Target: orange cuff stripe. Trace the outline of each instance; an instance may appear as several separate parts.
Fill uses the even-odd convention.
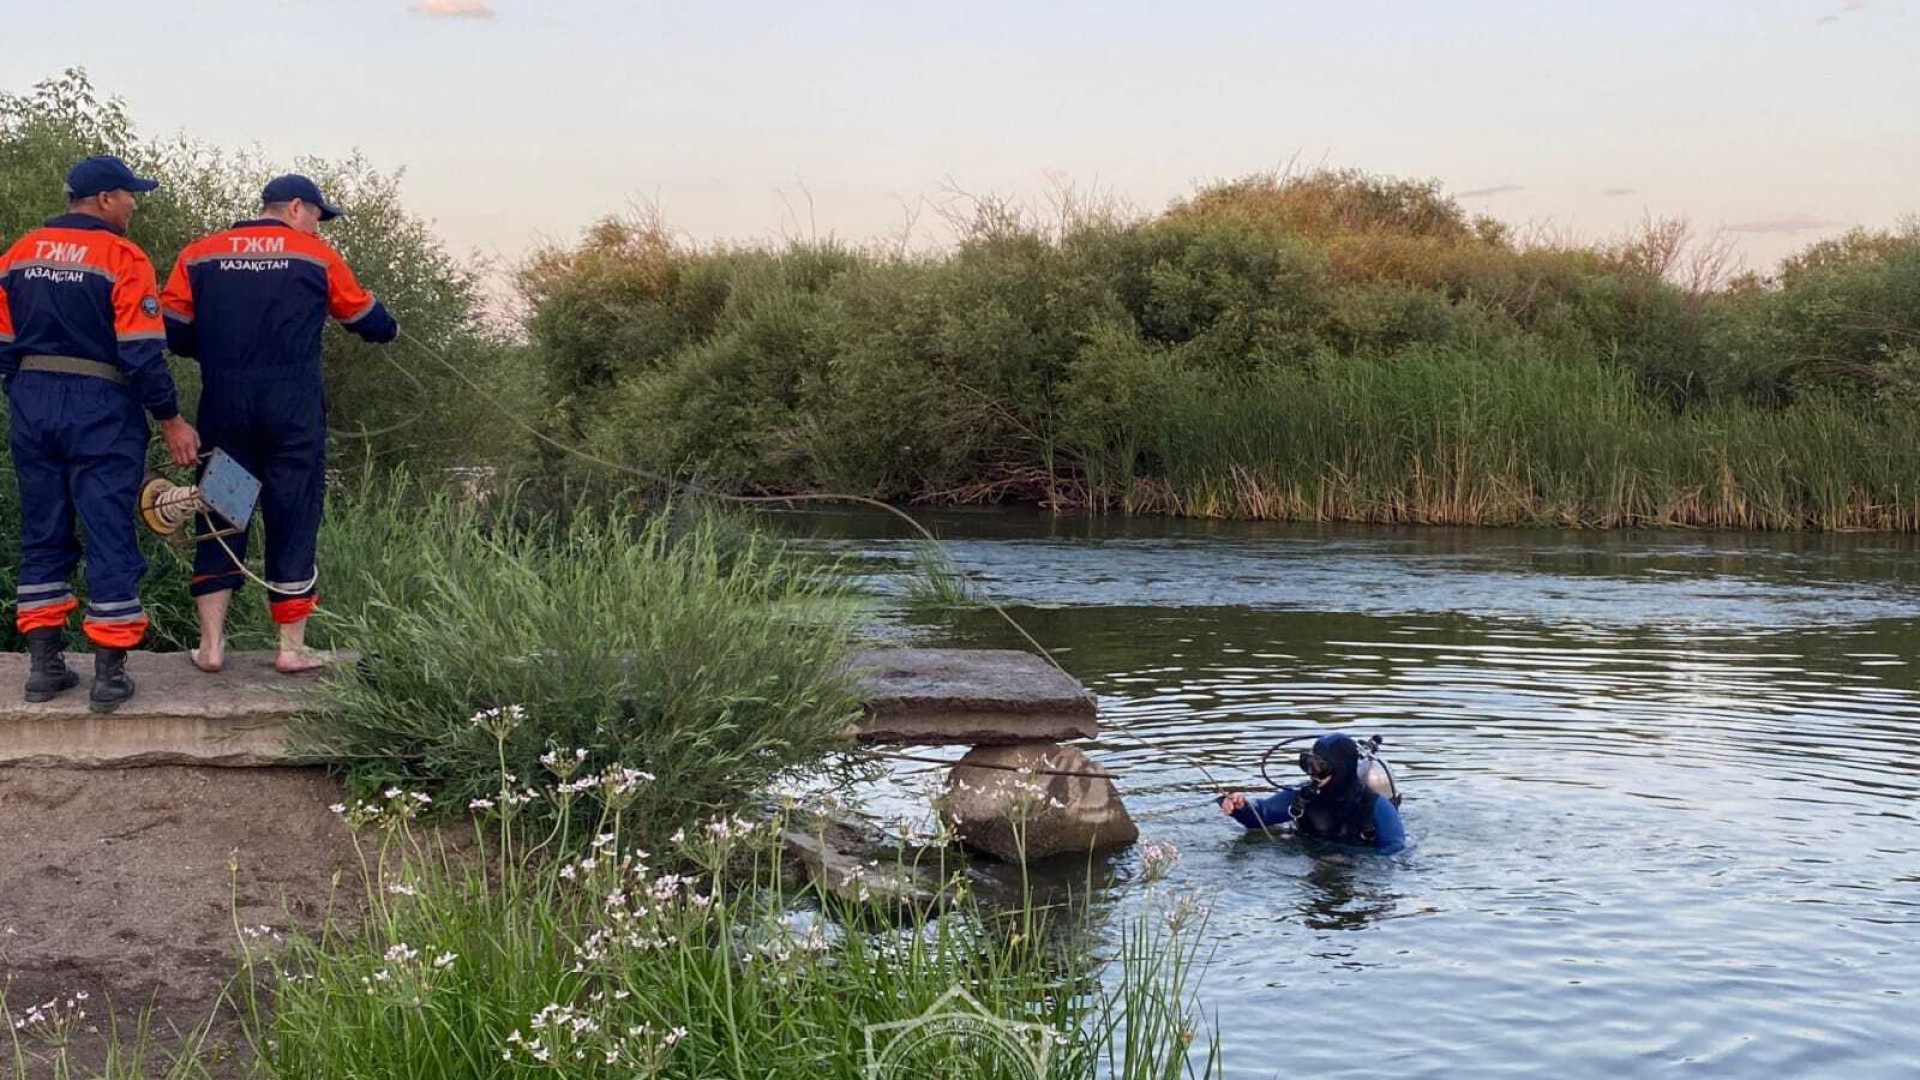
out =
[[[32,608],[18,610],[16,617],[16,629],[22,633],[39,628],[64,626],[69,613],[77,608],[78,600],[70,596],[61,603],[45,605]]]
[[[314,595],[294,599],[270,601],[269,606],[271,620],[277,624],[287,624],[299,621],[308,617],[317,605],[318,595]]]
[[[143,617],[135,621],[104,623],[97,623],[90,620],[83,621],[83,629],[89,639],[97,645],[112,648],[131,648],[140,642],[148,626],[148,620]]]

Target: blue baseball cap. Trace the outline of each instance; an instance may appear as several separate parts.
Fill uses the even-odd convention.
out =
[[[117,156],[103,154],[85,157],[70,168],[65,177],[65,193],[68,199],[79,199],[117,190],[126,190],[130,192],[149,192],[161,186],[158,180],[139,177]]]
[[[306,176],[298,174],[285,174],[271,179],[265,186],[262,193],[263,206],[288,201],[296,198],[320,208],[320,220],[324,222],[339,216],[342,211],[325,201],[316,183]]]

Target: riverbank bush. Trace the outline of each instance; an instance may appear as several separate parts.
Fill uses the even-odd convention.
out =
[[[364,848],[369,916],[359,930],[330,925],[318,938],[292,937],[279,949],[247,938],[252,1039],[266,1069],[281,1080],[506,1078],[542,1075],[695,1078],[726,1076],[783,1080],[932,1075],[956,1053],[971,1053],[969,1076],[1007,1080],[1034,1075],[1031,1059],[1005,1058],[970,1026],[944,1038],[934,1026],[919,1054],[905,1053],[894,1071],[869,1072],[867,1031],[882,1055],[906,1032],[869,1025],[912,1023],[961,989],[988,1015],[1037,1026],[1018,1035],[1028,1045],[1045,1038],[1049,1078],[1144,1080],[1218,1076],[1217,1051],[1200,1045],[1191,996],[1204,912],[1190,896],[1158,902],[1120,932],[1109,958],[1081,952],[1081,939],[1028,901],[1017,910],[991,914],[961,890],[949,911],[913,914],[898,926],[882,901],[837,901],[789,884],[779,862],[778,819],[755,825],[733,816],[687,825],[683,834],[641,851],[617,809],[589,829],[594,842],[577,856],[554,858],[557,836],[529,846],[519,826],[500,821],[506,802],[485,809],[501,848],[492,868],[433,849],[412,827],[414,798],[400,790],[381,800],[341,808]],[[1096,965],[1104,958],[1116,965],[1102,979]]]
[[[634,480],[530,438],[499,407],[605,459],[713,491],[839,491],[926,502],[1034,501],[1057,508],[1393,521],[1908,529],[1920,471],[1900,447],[1920,390],[1920,222],[1823,241],[1788,259],[1774,276],[1730,275],[1725,248],[1691,238],[1683,222],[1654,222],[1627,239],[1587,245],[1519,238],[1502,222],[1468,213],[1436,184],[1332,170],[1252,176],[1206,186],[1154,215],[1134,215],[1075,201],[1047,222],[1000,201],[979,200],[951,249],[920,255],[859,250],[833,241],[770,246],[689,244],[655,216],[600,221],[577,244],[540,250],[518,270],[527,343],[483,319],[478,265],[451,257],[400,200],[399,178],[359,160],[303,163],[351,210],[327,235],[401,316],[408,338],[382,351],[330,331],[324,344],[338,460],[352,476],[402,463],[417,477],[517,471],[531,461],[564,507],[579,493],[610,495]],[[72,70],[23,92],[0,92],[0,229],[17,233],[58,208],[59,173],[80,153],[115,150],[165,182],[135,216],[134,231],[163,272],[188,237],[249,213],[268,164],[185,140],[140,139],[125,108]],[[1464,399],[1517,402],[1541,382],[1590,396],[1555,414],[1474,411],[1470,434],[1447,419]],[[1343,395],[1360,389],[1399,393],[1390,432]],[[489,401],[440,365],[444,359],[478,382]],[[1442,459],[1468,472],[1436,482]],[[1584,429],[1571,418],[1614,418]]]
[[[1151,217],[1086,212],[1045,227],[1000,204],[985,203],[955,250],[928,256],[863,253],[834,244],[703,248],[680,241],[655,218],[602,221],[575,247],[543,251],[522,270],[531,337],[559,408],[549,416],[602,455],[744,491],[838,490],[931,502],[1034,500],[1058,507],[1233,516],[1498,524],[1727,526],[1745,528],[1915,528],[1920,464],[1906,446],[1920,375],[1920,225],[1818,243],[1784,265],[1777,279],[1727,278],[1723,250],[1692,243],[1680,223],[1655,223],[1628,241],[1585,247],[1517,242],[1500,222],[1470,217],[1435,185],[1320,171],[1215,184]]]
[[[729,523],[695,512],[580,511],[565,518],[519,515],[510,502],[484,507],[443,494],[410,514],[367,515],[338,546],[374,556],[359,574],[352,602],[331,610],[328,639],[361,652],[362,662],[329,678],[336,707],[301,720],[294,737],[302,752],[345,766],[362,788],[424,784],[455,804],[495,796],[501,769],[527,779],[558,768],[576,779],[580,811],[596,813],[612,788],[633,784],[606,772],[617,763],[652,777],[626,800],[628,825],[649,842],[695,815],[727,810],[777,777],[821,768],[859,712],[859,699],[843,666],[854,606],[834,574]]]

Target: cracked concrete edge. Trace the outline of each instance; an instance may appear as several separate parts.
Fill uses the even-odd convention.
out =
[[[1054,743],[1096,737],[1100,729],[1096,719],[1084,716],[930,711],[916,714],[870,716],[851,727],[849,737],[863,743],[922,745],[1004,745],[1039,742]]]
[[[1099,726],[1096,698],[1075,679],[1032,654],[1006,650],[915,649],[870,649],[855,653],[848,662],[866,696],[863,718],[851,727],[848,737],[858,742],[924,745],[997,745],[1028,742],[1058,742],[1098,736]]]
[[[117,723],[110,714],[81,720],[23,721],[0,718],[0,766],[42,767],[94,769],[178,765],[249,767],[304,764],[303,759],[287,752],[286,721],[277,719],[222,723],[196,718],[142,718]]]

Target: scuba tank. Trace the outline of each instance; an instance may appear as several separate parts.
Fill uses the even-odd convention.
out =
[[[1396,780],[1389,765],[1378,751],[1384,740],[1380,735],[1374,735],[1363,741],[1355,741],[1360,751],[1357,773],[1362,783],[1389,802],[1397,809],[1402,803]],[[1274,754],[1290,744],[1317,739],[1317,735],[1306,735],[1286,738],[1273,745],[1261,759],[1259,770],[1262,778],[1276,789],[1285,786],[1277,782],[1268,774],[1267,766]],[[1309,753],[1303,750],[1300,754],[1300,767],[1302,772],[1308,772],[1307,760]]]
[[[1383,741],[1380,736],[1376,735],[1358,744],[1361,750],[1361,757],[1357,769],[1360,780],[1377,794],[1386,799],[1397,809],[1402,801],[1396,782],[1387,761],[1379,755],[1378,750]]]

